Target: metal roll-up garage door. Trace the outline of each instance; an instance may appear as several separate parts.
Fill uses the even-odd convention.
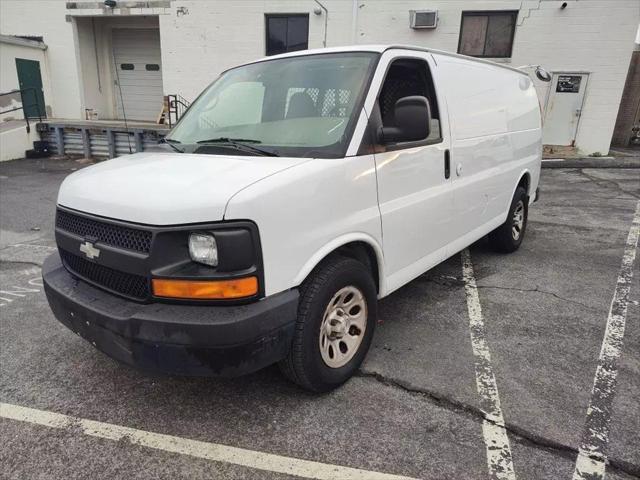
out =
[[[126,118],[130,120],[139,120],[156,121],[162,109],[163,103],[163,95],[161,61],[160,38],[158,29],[113,29],[113,54],[115,66],[117,73],[115,80],[115,92],[118,118]]]

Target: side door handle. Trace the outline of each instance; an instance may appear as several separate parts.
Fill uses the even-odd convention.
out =
[[[450,177],[451,172],[450,161],[450,153],[449,149],[446,149],[444,153],[444,171],[445,179],[449,179]]]

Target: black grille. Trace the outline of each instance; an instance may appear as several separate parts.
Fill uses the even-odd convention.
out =
[[[148,298],[150,293],[148,281],[145,277],[118,271],[108,267],[91,262],[80,257],[60,249],[60,254],[64,264],[68,270],[98,285],[117,293],[133,298],[141,300]]]
[[[56,227],[60,229],[84,237],[90,237],[109,245],[144,253],[148,253],[151,247],[152,233],[148,231],[102,222],[73,214],[62,210],[58,210],[56,218]]]

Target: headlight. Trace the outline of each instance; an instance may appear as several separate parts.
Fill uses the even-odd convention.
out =
[[[218,253],[217,244],[215,238],[212,234],[204,233],[191,233],[189,239],[189,251],[191,259],[196,262],[216,267],[218,264]]]

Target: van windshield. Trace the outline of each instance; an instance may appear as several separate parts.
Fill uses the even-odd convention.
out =
[[[262,153],[284,156],[334,158],[344,156],[361,107],[365,91],[379,54],[367,52],[344,53],[301,56],[270,60],[234,68],[224,73],[202,93],[167,137],[167,141],[182,151],[193,153],[229,153],[224,149],[232,149],[234,154],[254,155]]]

